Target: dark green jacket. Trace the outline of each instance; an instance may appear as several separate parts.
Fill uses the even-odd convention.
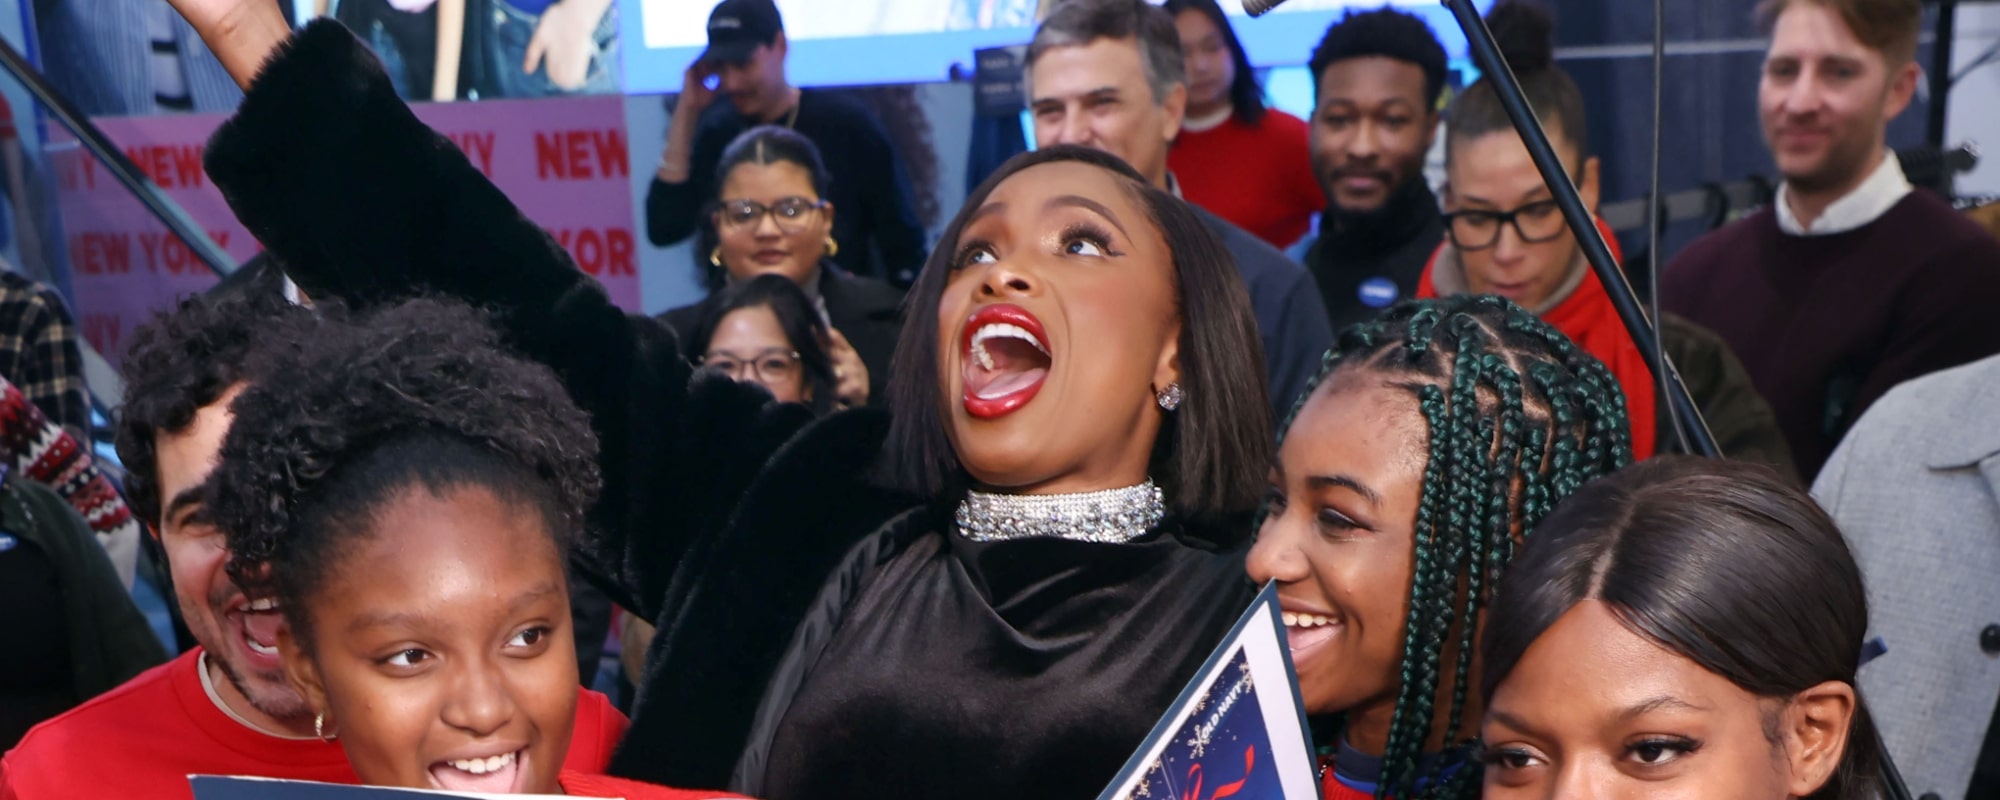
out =
[[[40,547],[56,568],[63,593],[63,613],[69,633],[72,685],[78,702],[86,701],[167,660],[164,648],[128,594],[90,528],[75,510],[56,493],[37,483],[13,475],[0,484],[0,530]]]
[[[1742,364],[1718,334],[1686,319],[1663,313],[1660,322],[1663,345],[1704,416],[1724,456],[1772,465],[1789,478],[1798,480],[1798,470],[1771,408],[1755,388]],[[1667,400],[1661,395],[1656,402],[1658,451],[1662,452],[1687,452],[1680,447]]]

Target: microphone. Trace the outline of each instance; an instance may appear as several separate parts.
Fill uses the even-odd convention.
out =
[[[1269,12],[1277,6],[1281,4],[1286,0],[1243,0],[1242,5],[1246,13],[1252,17],[1259,17]]]

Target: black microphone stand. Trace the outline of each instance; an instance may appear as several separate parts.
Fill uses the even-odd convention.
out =
[[[1657,328],[1646,317],[1627,278],[1614,261],[1603,236],[1586,209],[1575,186],[1560,163],[1547,136],[1527,102],[1516,78],[1471,0],[1441,0],[1452,12],[1467,38],[1475,61],[1495,90],[1592,267],[1600,279],[1631,336],[1666,395],[1672,411],[1683,424],[1694,452],[1705,457],[1722,457],[1711,432],[1670,359],[1659,349]],[[1875,743],[1881,755],[1883,791],[1889,800],[1909,800],[1911,796],[1891,756],[1878,736]],[[1655,269],[1662,267],[1655,252]]]
[[[1668,406],[1688,435],[1690,449],[1696,454],[1708,457],[1722,457],[1711,431],[1677,371],[1659,346],[1657,328],[1646,316],[1627,277],[1614,260],[1603,237],[1526,100],[1519,85],[1472,0],[1443,0],[1465,33],[1475,61],[1494,88],[1594,271],[1603,285],[1631,337],[1664,392]],[[1636,424],[1651,424],[1652,420],[1632,420]]]

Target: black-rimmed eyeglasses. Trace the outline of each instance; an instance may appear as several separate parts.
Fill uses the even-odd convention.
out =
[[[1543,200],[1524,205],[1510,211],[1467,210],[1445,213],[1444,218],[1453,244],[1461,250],[1483,250],[1497,245],[1503,226],[1511,225],[1522,242],[1533,244],[1552,241],[1566,232],[1567,224],[1555,200]]]
[[[767,205],[753,200],[735,200],[722,202],[716,212],[720,223],[731,228],[754,229],[765,215],[769,214],[781,232],[788,234],[803,232],[814,213],[824,207],[824,202],[801,197],[788,197]]]

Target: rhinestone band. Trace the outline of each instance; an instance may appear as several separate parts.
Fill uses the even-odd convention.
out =
[[[1037,537],[1049,537],[1101,543],[1124,543],[1133,541],[1160,523],[1165,511],[1161,491],[1150,479],[1137,486],[1087,493],[1055,495],[1018,495],[971,492],[957,509],[956,520],[962,534],[973,541],[988,542]]]

